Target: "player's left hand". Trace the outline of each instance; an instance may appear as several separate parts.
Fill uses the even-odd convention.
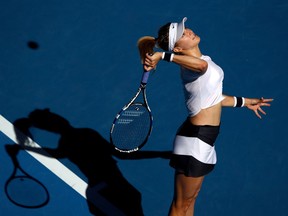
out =
[[[251,101],[250,105],[247,105],[247,108],[253,111],[254,111],[254,112],[258,118],[262,119],[262,116],[259,114],[262,113],[264,115],[266,115],[266,113],[262,108],[262,106],[271,106],[270,102],[274,101],[272,100],[274,99],[264,99],[263,97],[259,99],[251,99]]]

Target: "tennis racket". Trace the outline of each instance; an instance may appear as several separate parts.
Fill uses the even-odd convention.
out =
[[[110,140],[115,149],[121,152],[129,153],[137,151],[144,146],[148,139],[151,133],[152,129],[152,125],[153,119],[150,108],[147,101],[146,92],[146,85],[151,71],[144,71],[142,77],[140,85],[135,95],[120,111],[116,116],[112,124],[110,132]]]
[[[49,195],[48,191],[44,185],[38,180],[33,177],[23,170],[20,166],[16,156],[19,150],[19,146],[15,145],[5,145],[6,150],[12,160],[14,167],[12,174],[6,182],[5,187],[5,192],[9,200],[16,205],[21,207],[28,208],[37,208],[45,206],[49,201]]]

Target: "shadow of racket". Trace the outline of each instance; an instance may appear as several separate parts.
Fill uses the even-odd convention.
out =
[[[45,206],[49,201],[49,194],[46,188],[41,182],[30,175],[21,168],[19,163],[17,159],[17,155],[21,147],[15,144],[10,145],[5,145],[5,148],[13,163],[14,167],[12,174],[6,182],[5,185],[5,192],[9,200],[14,204],[21,207],[26,208],[39,208]]]

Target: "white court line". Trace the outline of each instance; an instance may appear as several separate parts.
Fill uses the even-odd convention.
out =
[[[30,151],[27,151],[28,153],[47,168],[61,179],[76,191],[83,197],[86,199],[86,195],[87,183],[75,174],[69,169],[56,159],[54,158],[45,156],[41,154]],[[16,136],[15,129],[12,123],[11,123],[1,115],[0,116],[0,131],[1,131],[14,142],[18,144],[17,138]],[[22,133],[24,138],[25,137],[26,137],[33,142],[33,147],[37,148],[41,148],[43,152],[47,155],[49,153],[47,153],[42,149],[40,145],[33,141]],[[17,133],[21,134],[21,132],[17,130]]]

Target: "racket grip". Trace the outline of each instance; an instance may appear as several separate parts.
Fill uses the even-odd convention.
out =
[[[144,70],[142,77],[141,83],[143,84],[147,84],[150,73],[150,71],[146,71]]]

